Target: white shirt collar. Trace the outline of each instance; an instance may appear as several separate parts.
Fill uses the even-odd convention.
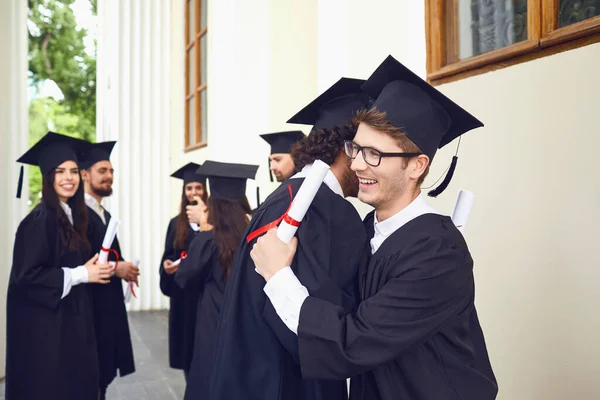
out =
[[[345,197],[341,186],[339,182],[333,173],[329,169],[324,179],[324,183],[335,193],[341,196],[341,197]],[[302,171],[294,175],[289,179],[301,178],[305,178],[308,174],[312,167],[312,163],[305,166]]]
[[[381,245],[391,234],[412,220],[424,214],[439,214],[433,207],[429,205],[423,195],[419,195],[406,207],[386,220],[379,222],[377,220],[377,214],[374,215],[374,237],[370,240],[372,253],[375,253]]]
[[[69,205],[60,201],[59,200],[60,205],[64,211],[67,216],[68,219],[72,225],[74,224],[73,219],[72,211]]]
[[[85,201],[86,205],[96,212],[96,214],[100,217],[102,221],[106,224],[104,213],[104,210],[100,203],[91,195],[87,193],[84,194],[85,198]]]

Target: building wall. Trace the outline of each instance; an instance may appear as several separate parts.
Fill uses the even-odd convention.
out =
[[[27,210],[28,187],[26,177],[21,200],[15,198],[17,187],[19,165],[14,161],[27,149],[28,141],[27,86],[27,30],[26,26],[27,6],[26,2],[0,2],[0,52],[5,58],[0,64],[0,135],[0,204],[0,256],[0,361],[0,377],[5,375],[6,313],[6,294],[11,266],[15,232],[20,221],[25,217]]]
[[[481,119],[487,126],[467,134],[462,140],[457,171],[447,192],[430,202],[442,213],[450,214],[459,187],[477,193],[466,236],[475,262],[477,305],[500,388],[499,399],[515,400],[580,398],[600,398],[600,390],[592,381],[600,372],[600,347],[596,340],[600,333],[600,315],[594,308],[600,301],[598,258],[592,247],[600,217],[600,184],[593,165],[600,141],[596,128],[595,107],[600,78],[596,70],[600,62],[600,45],[594,45],[440,86],[441,90]],[[269,148],[256,135],[287,127],[284,120],[342,76],[365,78],[390,53],[421,76],[425,76],[425,36],[423,3],[371,0],[367,8],[363,1],[321,0],[286,3],[262,0],[249,4],[241,0],[210,1],[209,32],[209,147],[183,155],[183,56],[182,45],[173,45],[172,81],[179,85],[172,90],[171,171],[189,160],[217,159],[261,164],[258,182],[263,190],[275,187],[267,182],[266,156]],[[455,142],[438,152],[425,186],[431,185],[445,171],[456,149]],[[183,26],[183,10],[173,13],[173,29]],[[173,181],[172,210],[174,214],[181,187]],[[182,43],[183,32],[176,31],[173,40]],[[363,215],[370,207],[358,205]]]

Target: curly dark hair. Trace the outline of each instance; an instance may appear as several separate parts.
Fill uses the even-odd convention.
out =
[[[350,124],[341,126],[337,126],[331,129],[321,129],[311,131],[309,135],[297,142],[292,148],[291,155],[297,170],[302,170],[303,166],[313,163],[317,158],[329,165],[333,164],[340,151],[343,149],[343,144],[345,140],[353,140],[356,134],[357,126]]]

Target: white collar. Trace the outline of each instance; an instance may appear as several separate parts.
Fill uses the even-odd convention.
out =
[[[382,237],[387,237],[403,226],[407,223],[421,215],[430,213],[435,214],[439,214],[433,207],[429,205],[423,195],[419,195],[406,207],[386,220],[379,222],[377,220],[377,215],[375,211],[374,222],[375,233],[384,236]]]
[[[72,211],[69,205],[68,204],[61,201],[59,201],[59,203],[61,207],[64,211],[67,216],[68,219],[72,225],[74,224],[73,219]]]
[[[344,198],[345,197],[341,186],[339,182],[331,170],[328,170],[326,175],[324,179],[324,183],[335,193],[339,195]],[[312,163],[305,166],[302,171],[294,175],[289,179],[301,178],[305,178],[308,174],[312,167]]]
[[[86,205],[94,209],[102,209],[102,207],[100,203],[96,200],[96,198],[91,195],[87,193],[84,193],[85,201]]]

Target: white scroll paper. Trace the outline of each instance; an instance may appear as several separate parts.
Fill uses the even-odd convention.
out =
[[[464,234],[464,231],[472,208],[474,201],[475,195],[473,192],[461,189],[457,193],[457,198],[451,219],[460,232]]]
[[[287,213],[289,217],[296,221],[302,221],[306,213],[318,191],[330,167],[320,160],[316,160],[313,164],[298,192],[292,202],[289,212]],[[280,224],[277,230],[277,235],[279,239],[288,244],[297,232],[298,227],[288,224],[284,219]]]
[[[102,249],[110,249],[115,238],[117,233],[118,226],[120,225],[120,221],[116,218],[111,218],[106,231],[102,244]],[[109,252],[105,250],[101,250],[99,254],[98,263],[102,264],[107,262],[108,258]]]
[[[133,282],[127,282],[125,291],[124,296],[124,301],[126,304],[130,302],[133,293],[133,289],[132,285],[136,284]],[[139,266],[140,260],[137,256],[133,261],[133,263],[136,267]]]
[[[182,259],[183,258],[180,258],[178,259],[172,263],[172,266],[176,266],[180,264]]]

